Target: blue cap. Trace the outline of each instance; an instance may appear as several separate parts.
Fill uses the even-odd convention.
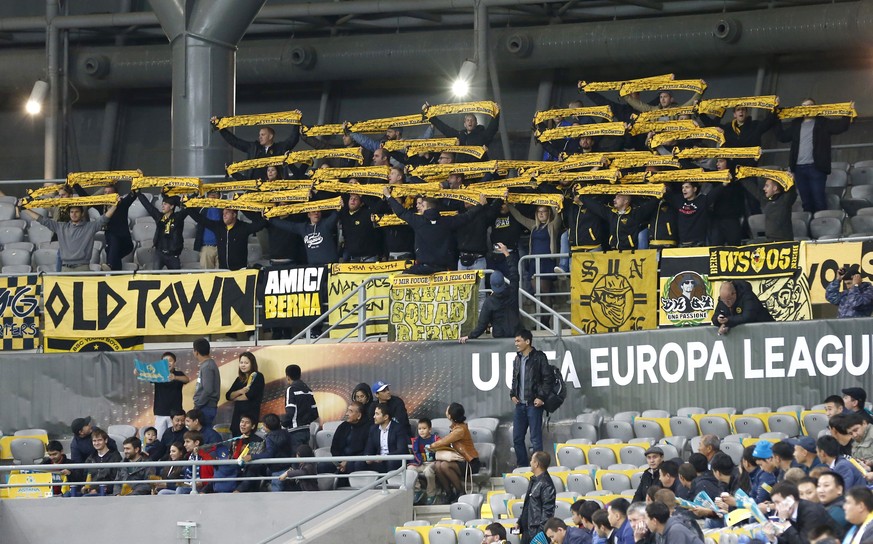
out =
[[[379,392],[385,389],[389,388],[390,384],[386,382],[380,380],[380,381],[375,382],[372,387],[372,391],[374,394]]]
[[[756,444],[752,456],[757,459],[768,459],[773,457],[772,443],[766,440],[759,440]]]
[[[793,439],[789,439],[787,442],[795,446],[799,446],[811,453],[816,453],[816,442],[814,438],[810,436],[804,436],[804,437]]]

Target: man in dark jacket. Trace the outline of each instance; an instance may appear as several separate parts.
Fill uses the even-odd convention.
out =
[[[505,282],[505,276],[499,271],[494,271],[491,275],[490,282],[492,290],[492,295],[486,298],[481,309],[476,327],[470,332],[469,336],[464,336],[459,339],[459,343],[465,343],[470,338],[479,338],[490,324],[492,338],[508,338],[514,336],[519,327],[518,293],[519,285],[518,262],[517,253],[509,251],[503,243],[497,243],[497,248],[506,258],[509,286]]]
[[[657,535],[659,541],[672,544],[702,544],[703,542],[696,534],[689,529],[677,517],[671,517],[669,507],[665,504],[658,502],[654,502],[646,506],[647,521],[647,525],[652,534]]]
[[[117,470],[116,476],[118,481],[137,482],[142,483],[119,484],[115,484],[114,489],[114,495],[120,495],[124,494],[124,486],[129,485],[131,495],[151,495],[152,486],[147,482],[155,473],[154,467],[145,466],[142,464],[151,460],[142,452],[142,443],[138,437],[129,437],[123,442],[124,456],[124,462],[131,465]]]
[[[796,485],[787,481],[783,481],[775,485],[771,492],[776,514],[781,520],[790,522],[789,526],[777,539],[777,544],[804,544],[810,541],[809,534],[812,529],[826,526],[830,528],[833,534],[841,538],[844,532],[827,512],[823,506],[819,504],[800,499],[798,490]]]
[[[778,183],[772,179],[766,179],[762,188],[758,189],[757,178],[750,178],[741,180],[742,185],[748,193],[758,200],[765,218],[765,236],[768,242],[789,241],[794,239],[792,216],[793,205],[797,197],[797,191],[795,186],[791,186],[786,190]]]
[[[267,223],[263,218],[253,214],[251,223],[246,223],[238,220],[238,211],[233,209],[225,208],[222,213],[222,221],[207,219],[205,208],[199,213],[190,214],[195,221],[209,229],[215,234],[217,241],[218,264],[221,269],[237,270],[246,268],[248,259],[248,240],[251,235],[266,227]]]
[[[227,143],[245,153],[248,159],[260,158],[283,155],[294,148],[299,141],[300,125],[291,125],[291,132],[286,140],[278,143],[274,142],[275,130],[267,125],[259,128],[257,141],[250,141],[239,138],[228,129],[220,129],[219,133]],[[266,168],[252,169],[248,175],[250,179],[266,179]],[[213,116],[210,121],[215,129],[220,118]]]
[[[101,429],[96,428],[91,432],[92,438],[92,443],[94,450],[89,456],[85,462],[98,465],[108,463],[118,463],[122,462],[121,456],[117,450],[110,448],[108,434]],[[96,467],[92,469],[86,469],[87,475],[90,476],[89,483],[82,490],[85,495],[96,496],[102,496],[112,493],[112,486],[108,484],[99,484],[102,482],[115,481],[118,469],[112,468],[104,468]]]
[[[408,453],[408,447],[409,437],[397,422],[390,417],[387,405],[381,403],[376,406],[373,424],[370,428],[367,443],[364,454],[369,456],[400,455]],[[384,473],[401,467],[401,461],[374,461],[365,462],[369,469]],[[385,441],[381,439],[385,434]]]
[[[517,355],[514,361],[510,395],[515,406],[513,421],[513,441],[518,467],[528,465],[528,452],[524,437],[530,427],[530,440],[534,451],[542,451],[542,420],[544,403],[550,391],[548,381],[550,371],[548,360],[544,353],[533,348],[531,332],[523,328],[516,334],[515,343]]]
[[[87,459],[95,450],[92,440],[92,418],[90,416],[83,418],[78,418],[74,419],[71,425],[71,429],[73,436],[70,447],[70,457],[73,463],[85,463]],[[117,445],[113,439],[109,438],[107,444],[110,450],[118,451]]]
[[[348,406],[345,420],[336,429],[331,443],[330,450],[332,456],[351,456],[364,455],[372,422],[365,417],[363,405],[359,402],[353,400]],[[344,461],[334,465],[327,463],[330,467],[319,467],[320,472],[333,472],[345,474],[359,470],[366,470],[365,463]]]
[[[804,210],[813,213],[827,208],[826,187],[827,176],[831,173],[831,135],[839,134],[849,129],[851,117],[841,117],[833,119],[822,117],[805,117],[793,119],[786,126],[781,123],[776,124],[776,138],[782,142],[790,142],[789,163]],[[802,106],[811,106],[816,104],[810,97],[802,101]]]
[[[430,118],[431,124],[445,136],[458,138],[459,145],[464,146],[488,146],[495,136],[499,127],[499,113],[492,118],[487,126],[479,125],[476,116],[471,113],[464,114],[463,130],[457,130],[447,124],[435,116]],[[429,104],[425,103],[422,109],[426,116]],[[487,152],[480,161],[485,161],[489,160]]]
[[[536,451],[531,457],[530,466],[533,473],[524,500],[524,505],[518,520],[518,528],[522,531],[522,544],[528,544],[538,533],[542,531],[547,521],[555,514],[556,491],[550,475],[547,470],[551,461],[549,454],[542,451]]]
[[[411,226],[415,234],[415,251],[416,263],[402,273],[407,274],[427,275],[448,270],[454,267],[452,243],[454,239],[453,232],[468,224],[482,208],[487,201],[484,196],[480,196],[480,204],[471,208],[465,213],[454,216],[442,217],[439,212],[436,201],[430,198],[420,199],[419,215],[403,207],[401,203],[391,196],[391,187],[385,186],[383,193],[393,213]]]
[[[838,306],[838,318],[861,317],[869,317],[873,311],[873,285],[863,281],[859,265],[852,265],[846,268],[840,268],[834,280],[827,286],[825,296],[827,301]]]
[[[293,364],[287,366],[285,370],[288,385],[285,396],[285,416],[282,420],[282,425],[290,434],[292,456],[299,445],[310,442],[310,424],[318,420],[319,415],[313,392],[307,384],[301,380],[302,372],[300,366]]]
[[[608,248],[613,249],[625,250],[637,248],[638,240],[637,236],[642,227],[647,224],[658,209],[660,200],[652,198],[634,203],[630,195],[616,194],[613,201],[613,206],[608,206],[597,199],[589,196],[580,197],[581,203],[591,212],[609,223]]]
[[[639,486],[635,492],[632,503],[639,502],[645,502],[646,497],[646,493],[651,486],[656,482],[660,482],[660,474],[659,470],[662,463],[664,454],[661,448],[655,446],[650,448],[645,452],[648,468],[642,474]]]
[[[122,269],[121,259],[130,254],[134,248],[129,224],[128,213],[130,207],[136,199],[136,194],[132,192],[119,199],[115,207],[115,212],[110,217],[104,228],[105,236],[106,262],[110,269],[117,271]],[[118,194],[117,187],[114,183],[103,188],[102,194]],[[91,196],[80,185],[75,184],[71,187],[80,196]],[[104,213],[109,210],[109,206],[105,206]]]
[[[398,423],[401,431],[409,438],[413,436],[406,406],[404,401],[398,396],[392,394],[389,383],[379,380],[374,383],[371,389],[375,399],[375,403],[372,407],[372,413],[375,414],[375,406],[379,404],[384,404],[387,408],[387,413],[389,417]]]
[[[179,257],[184,247],[183,231],[185,218],[189,215],[187,210],[175,211],[179,203],[179,198],[164,195],[160,211],[147,199],[145,195],[140,193],[138,197],[142,205],[156,223],[156,228],[153,241],[155,251],[152,269],[161,270],[165,265],[168,270],[181,270],[181,265]]]
[[[261,459],[270,459],[289,458],[294,456],[294,451],[291,446],[291,440],[286,430],[282,428],[279,418],[276,414],[267,414],[263,419],[264,425],[268,431],[262,451],[242,457],[244,462]],[[290,467],[290,463],[283,463],[266,464],[266,469],[272,476],[277,476],[283,473]],[[274,478],[271,482],[271,491],[281,491],[284,486],[283,482]]]
[[[719,301],[712,318],[713,325],[718,326],[720,335],[727,334],[732,327],[748,323],[769,322],[775,321],[766,308],[756,296],[749,282],[744,280],[731,280],[722,283],[719,293]]]

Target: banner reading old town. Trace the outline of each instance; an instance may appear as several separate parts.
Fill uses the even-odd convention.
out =
[[[440,340],[456,340],[470,332],[475,325],[478,318],[478,293],[479,271],[463,271],[438,273],[430,276],[421,276],[397,274],[391,277],[389,331],[389,341]]]
[[[393,261],[382,263],[341,263],[331,265],[328,289],[328,303],[332,309],[349,294],[365,282],[365,296],[368,300],[365,307],[369,323],[366,327],[366,335],[383,335],[388,333],[388,315],[390,280],[386,277],[375,277],[404,270],[411,264],[407,261]],[[357,324],[360,316],[355,309],[361,300],[357,293],[344,302],[329,315],[329,324],[337,327],[330,331],[330,338],[342,338]]]
[[[572,255],[571,278],[571,321],[588,334],[623,331],[652,329],[657,327],[657,312],[658,308],[657,285],[658,278],[657,265],[658,255],[656,250],[640,250],[629,252],[588,253],[576,253]]]
[[[242,332],[254,329],[256,284],[258,272],[254,270],[241,270],[232,272],[206,273],[191,275],[149,275],[88,277],[82,276],[44,276],[44,327],[46,336],[62,338],[84,338],[139,335],[180,335]]]
[[[8,276],[0,277],[0,318],[2,318],[2,332],[0,336],[2,340],[2,351],[36,349],[40,332],[38,315],[40,294],[37,274],[26,276]]]

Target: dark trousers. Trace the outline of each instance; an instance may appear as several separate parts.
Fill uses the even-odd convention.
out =
[[[813,213],[827,208],[826,185],[827,175],[820,171],[813,164],[807,165],[796,165],[793,171],[795,184],[803,206],[803,210]]]
[[[518,466],[522,467],[528,465],[529,461],[528,451],[526,446],[525,439],[528,429],[530,430],[530,440],[534,451],[542,451],[543,447],[542,434],[542,430],[543,408],[533,406],[533,404],[526,404],[521,403],[516,404],[513,416],[513,442]]]
[[[297,453],[297,448],[301,445],[310,443],[310,433],[309,429],[304,429],[289,433],[291,444],[291,449],[294,455],[298,454]]]
[[[446,267],[441,267],[433,265],[421,263],[416,263],[404,271],[403,274],[416,275],[429,275],[440,272],[444,272],[449,269]]]
[[[111,270],[117,271],[122,269],[122,258],[133,252],[133,244],[129,232],[126,237],[111,234],[106,232],[105,240],[106,242],[106,261]]]
[[[180,256],[168,254],[161,251],[156,251],[154,256],[153,265],[153,270],[161,270],[165,265],[168,270],[181,270]]]

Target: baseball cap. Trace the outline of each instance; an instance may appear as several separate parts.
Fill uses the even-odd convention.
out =
[[[855,274],[860,274],[860,265],[854,264],[849,266],[845,270],[844,279],[850,280]]]
[[[766,440],[761,440],[756,443],[752,456],[757,459],[768,459],[773,457],[772,443]]]
[[[852,398],[858,402],[862,405],[866,402],[867,396],[865,390],[861,388],[855,387],[848,388],[842,389],[842,394],[847,395]]]
[[[495,271],[491,273],[490,282],[490,286],[495,294],[499,293],[506,289],[506,285],[504,279],[504,275],[499,271]]]
[[[662,449],[660,447],[654,446],[645,451],[645,455],[647,456],[650,454],[655,454],[659,455],[663,457],[664,453]]]
[[[73,435],[77,436],[82,429],[86,426],[90,424],[92,420],[90,416],[83,418],[75,418],[71,424],[71,430]]]
[[[385,389],[389,388],[390,384],[384,381],[379,381],[375,382],[372,387],[372,391],[374,394],[384,390]]]
[[[816,453],[816,443],[814,438],[809,436],[805,436],[800,438],[794,439],[789,439],[787,442],[795,446],[799,446],[811,453]]]

